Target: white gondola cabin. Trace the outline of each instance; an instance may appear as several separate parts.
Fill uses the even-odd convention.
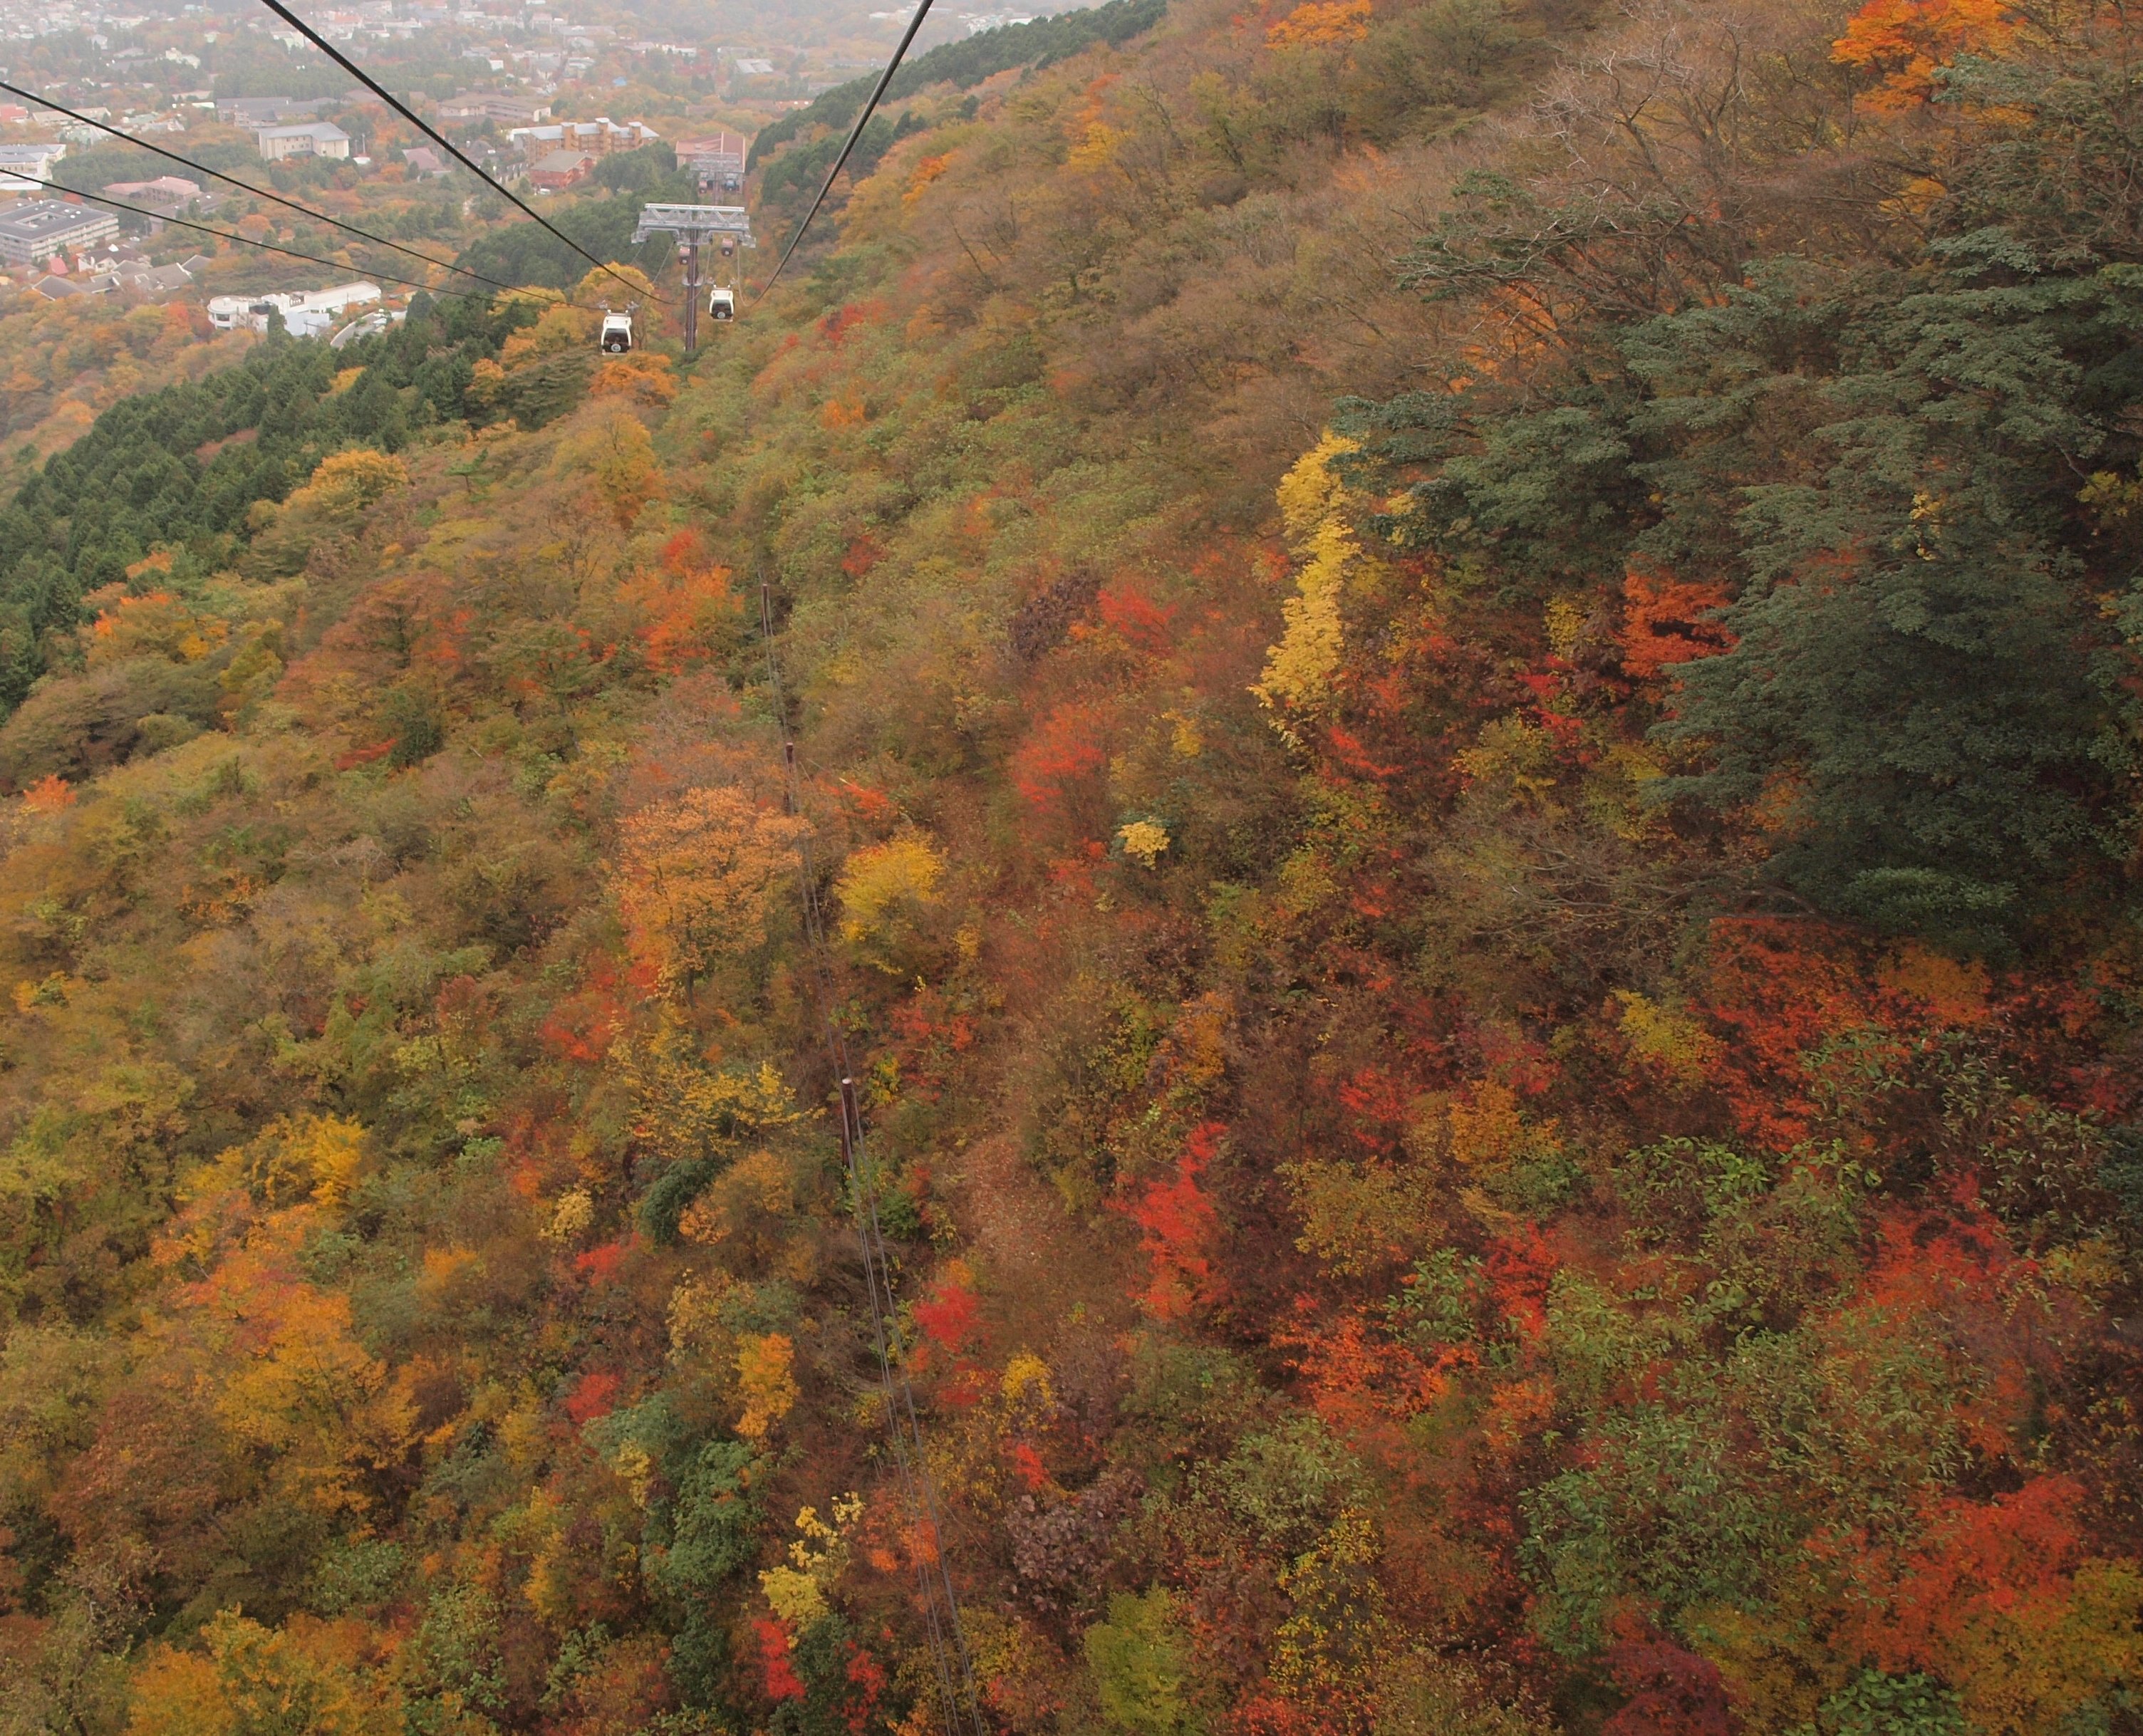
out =
[[[727,287],[715,287],[710,293],[708,309],[710,319],[719,321],[731,321],[735,314],[735,291]]]
[[[607,354],[622,354],[631,351],[634,344],[632,321],[630,313],[606,312],[601,324],[600,345],[601,351]]]

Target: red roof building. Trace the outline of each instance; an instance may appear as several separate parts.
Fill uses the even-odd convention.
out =
[[[597,160],[594,155],[583,151],[560,150],[550,152],[532,163],[529,172],[532,184],[538,189],[554,191],[567,189],[587,179]]]

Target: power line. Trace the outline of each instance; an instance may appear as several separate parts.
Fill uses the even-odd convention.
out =
[[[453,263],[437,260],[403,245],[310,208],[273,191],[252,185],[224,171],[212,169],[188,157],[71,110],[48,98],[1,80],[0,89],[28,101],[44,105],[63,116],[204,175],[222,181],[256,197],[265,199],[438,269],[456,272],[504,291],[516,287]]]
[[[431,140],[578,255],[638,294],[641,288],[566,235],[523,200],[503,186],[445,137],[278,0],[262,0],[262,3],[310,41],[319,50]]]
[[[850,1191],[869,1307],[873,1341],[896,1474],[912,1517],[929,1533],[929,1553],[911,1550],[948,1735],[957,1736],[964,1723],[976,1736],[988,1736],[960,1615],[958,1595],[944,1551],[937,1495],[913,1391],[895,1337],[893,1267],[883,1233],[848,1048],[834,1013],[838,1004],[809,833],[800,841],[798,871],[807,950],[818,991],[819,1009],[838,1092],[839,1148]],[[759,572],[760,629],[776,721],[782,735],[785,805],[790,814],[803,815],[803,782],[774,644],[772,591],[762,566]]]
[[[859,141],[864,128],[874,112],[930,8],[933,0],[920,0],[905,32],[854,125],[848,137],[805,216],[778,262],[773,274],[755,299],[755,304],[770,293]],[[265,3],[275,5],[276,0],[265,0]]]
[[[326,266],[340,273],[361,269],[344,261],[339,261],[265,242],[243,235],[135,206],[100,194],[90,194],[12,169],[7,171],[10,177],[125,211],[245,245]],[[476,299],[476,292],[442,289],[424,283],[370,271],[367,274],[388,283],[423,291],[435,297]]]

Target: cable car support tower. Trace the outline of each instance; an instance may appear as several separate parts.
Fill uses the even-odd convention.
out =
[[[636,245],[656,233],[667,231],[676,235],[680,259],[685,271],[683,341],[686,354],[695,353],[700,292],[700,249],[715,241],[727,270],[718,265],[715,290],[727,289],[729,305],[733,309],[738,283],[737,253],[740,248],[755,247],[748,210],[740,206],[651,204],[644,205],[632,238]]]

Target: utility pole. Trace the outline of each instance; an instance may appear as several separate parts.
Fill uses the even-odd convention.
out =
[[[699,250],[702,245],[720,236],[726,255],[737,245],[754,247],[748,211],[743,207],[651,204],[644,206],[632,237],[636,245],[658,231],[675,235],[686,279],[684,341],[687,354],[695,351],[701,280],[699,273]]]

